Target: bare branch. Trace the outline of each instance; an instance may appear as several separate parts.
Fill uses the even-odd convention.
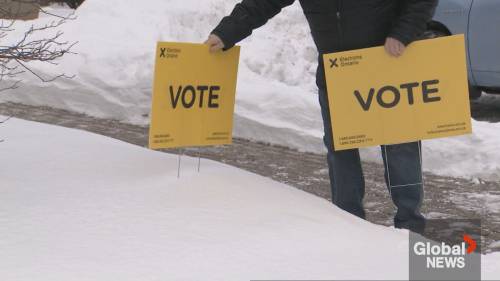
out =
[[[24,73],[29,73],[33,75],[43,82],[51,82],[60,78],[71,79],[75,77],[63,74],[52,77],[44,77],[31,68],[29,62],[41,62],[53,65],[57,65],[57,60],[68,54],[76,54],[70,50],[78,43],[60,40],[65,34],[58,29],[69,20],[75,20],[74,11],[65,15],[57,15],[48,11],[40,6],[37,0],[10,0],[14,4],[7,7],[0,7],[0,18],[5,18],[8,20],[0,20],[0,43],[5,41],[9,43],[0,44],[0,92],[9,89],[14,89],[19,86],[20,80],[15,78]],[[23,32],[19,38],[12,39],[10,35],[15,31],[16,25],[16,19],[18,15],[22,15],[21,10],[27,7],[38,11],[55,19],[40,25],[32,25]],[[3,83],[11,84],[7,86],[1,87]]]
[[[0,125],[1,124],[5,123],[10,120],[13,116],[8,116],[7,118],[2,121],[0,121]]]

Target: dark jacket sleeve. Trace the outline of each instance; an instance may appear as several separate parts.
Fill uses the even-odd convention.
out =
[[[419,38],[426,30],[427,24],[433,17],[438,1],[439,0],[403,0],[402,3],[400,15],[393,27],[389,36],[394,38],[407,45]]]
[[[220,23],[211,33],[214,34],[221,38],[225,45],[225,49],[228,49],[232,47],[237,43],[250,35],[253,30],[265,24],[270,19],[279,13],[281,9],[294,3],[294,0],[243,0],[241,3],[237,4],[232,12],[229,16],[224,17]]]

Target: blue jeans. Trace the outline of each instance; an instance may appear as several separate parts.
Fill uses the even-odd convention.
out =
[[[385,180],[393,201],[397,208],[397,212],[394,219],[395,227],[411,229],[420,233],[425,225],[425,219],[420,211],[423,199],[423,184],[421,158],[421,147],[419,142],[381,146],[382,154],[385,167]],[[358,149],[339,151],[334,151],[333,136],[327,92],[320,89],[319,97],[324,125],[324,142],[328,151],[327,157],[332,195],[332,202],[340,208],[348,212],[364,219],[366,214],[363,205],[363,200],[365,192],[365,183]]]

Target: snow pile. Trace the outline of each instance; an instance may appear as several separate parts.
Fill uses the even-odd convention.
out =
[[[65,38],[70,41],[80,41],[75,50],[79,55],[66,57],[59,66],[33,65],[38,72],[48,76],[62,72],[78,75],[74,80],[60,80],[50,84],[41,84],[33,77],[28,77],[25,86],[9,94],[4,94],[0,99],[38,105],[47,105],[82,112],[99,117],[112,118],[137,124],[148,124],[155,45],[157,41],[173,41],[202,42],[223,16],[230,12],[237,0],[215,0],[204,1],[186,0],[151,0],[146,2],[111,0],[87,0],[77,13],[78,19],[64,26]],[[235,136],[294,147],[305,151],[324,152],[322,141],[322,124],[314,81],[317,55],[303,14],[297,2],[243,42],[240,67],[235,122]],[[427,142],[424,148],[425,169],[445,175],[483,178],[493,180],[500,180],[500,142],[498,136],[499,126],[475,122],[475,136]],[[372,161],[380,161],[378,149],[370,149],[363,152],[365,158]],[[61,13],[66,11],[54,7],[52,12]]]
[[[86,280],[218,280],[359,279],[394,279],[403,280],[408,278],[408,233],[368,223],[342,212],[327,201],[285,185],[220,163],[203,160],[201,173],[196,172],[197,159],[183,158],[182,179],[177,179],[177,157],[148,150],[101,136],[75,130],[13,119],[0,127],[1,136],[7,140],[1,145],[0,158],[9,161],[0,171],[0,276],[1,280],[31,281]],[[485,278],[499,278],[500,254],[483,256]]]

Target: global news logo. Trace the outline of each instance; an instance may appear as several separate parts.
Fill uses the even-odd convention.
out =
[[[415,255],[426,257],[426,267],[429,269],[462,269],[466,267],[466,256],[472,254],[477,248],[477,242],[468,235],[466,233],[463,237],[463,242],[456,245],[449,245],[444,242],[434,245],[430,242],[418,242],[414,244],[413,250]]]

